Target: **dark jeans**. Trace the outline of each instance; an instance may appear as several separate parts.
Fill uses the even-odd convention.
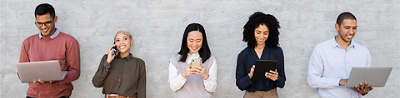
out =
[[[68,98],[70,97],[61,96],[63,97],[58,97],[61,98]],[[31,97],[27,96],[26,98],[33,98],[35,97]]]

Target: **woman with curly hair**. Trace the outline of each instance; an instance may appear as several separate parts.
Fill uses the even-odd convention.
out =
[[[286,79],[284,69],[284,57],[282,49],[279,46],[279,33],[278,28],[280,28],[278,20],[273,16],[269,14],[265,14],[261,12],[256,12],[250,16],[248,22],[244,26],[243,37],[243,41],[247,43],[247,47],[239,53],[237,61],[236,76],[236,83],[237,87],[241,90],[247,90],[243,98],[277,98],[278,96],[276,88],[278,87],[283,88],[285,84]],[[277,61],[277,65],[275,70],[271,70],[265,73],[266,80],[258,79],[254,79],[255,64],[257,60],[273,60]]]

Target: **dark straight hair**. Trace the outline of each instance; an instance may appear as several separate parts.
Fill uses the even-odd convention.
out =
[[[43,3],[39,5],[38,5],[35,10],[35,18],[37,14],[38,15],[44,15],[48,13],[50,14],[51,18],[54,18],[55,16],[55,11],[52,5],[51,5],[47,3]]]
[[[202,25],[198,23],[190,23],[186,28],[183,35],[181,48],[179,52],[177,53],[181,55],[180,62],[185,62],[187,58],[187,54],[189,53],[189,48],[187,46],[187,41],[188,33],[192,31],[198,31],[202,33],[203,40],[202,42],[202,46],[199,51],[198,51],[203,63],[210,58],[211,54],[211,52],[208,45],[207,40],[206,33]]]

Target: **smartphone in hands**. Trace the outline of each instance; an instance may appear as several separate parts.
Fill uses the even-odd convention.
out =
[[[116,46],[115,46],[112,48],[116,50],[112,52],[112,55],[118,55],[119,53],[119,51]],[[114,44],[115,45],[115,41]]]
[[[201,64],[200,59],[196,59],[192,60],[191,70],[192,69],[197,68],[201,68],[200,64],[200,62]]]

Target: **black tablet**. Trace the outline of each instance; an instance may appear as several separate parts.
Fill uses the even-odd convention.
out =
[[[265,73],[271,71],[269,70],[275,71],[277,65],[277,61],[275,60],[257,60],[255,65],[255,69],[253,74],[253,78],[256,79],[262,80],[266,80],[268,78],[265,75]]]

